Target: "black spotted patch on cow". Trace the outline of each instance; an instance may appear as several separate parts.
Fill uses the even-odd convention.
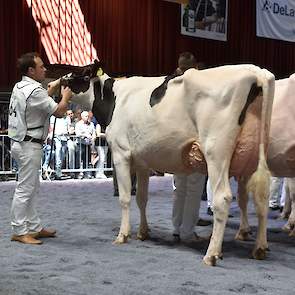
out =
[[[168,82],[172,79],[180,75],[176,74],[173,74],[168,76],[167,76],[162,84],[153,90],[153,91],[150,98],[150,106],[152,107],[160,102],[164,96],[166,92],[168,86]]]
[[[101,90],[101,85],[100,81],[94,82],[94,95],[95,99],[93,105],[92,111],[99,124],[100,124],[103,130],[108,126],[111,121],[115,105],[115,98],[113,90],[113,85],[115,80],[111,78],[105,80],[102,91]]]
[[[252,84],[250,91],[248,95],[246,103],[239,117],[238,124],[241,125],[242,125],[245,119],[246,113],[249,106],[255,99],[260,93],[262,90],[262,89],[260,86],[259,88],[255,82],[254,84]]]

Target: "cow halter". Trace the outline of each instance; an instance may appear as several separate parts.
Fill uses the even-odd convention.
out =
[[[96,76],[99,77],[104,75],[104,72],[102,68],[100,67],[97,71]]]

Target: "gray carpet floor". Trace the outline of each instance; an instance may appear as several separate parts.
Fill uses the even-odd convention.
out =
[[[248,258],[255,242],[238,242],[233,239],[239,224],[239,212],[236,201],[232,202],[231,213],[234,217],[228,220],[223,246],[224,259],[219,261],[216,267],[207,267],[201,262],[209,243],[184,244],[173,241],[171,220],[172,200],[171,175],[163,177],[151,177],[149,199],[147,211],[150,228],[150,239],[143,242],[135,239],[139,218],[134,196],[132,200],[131,213],[132,237],[128,243],[120,246],[112,245],[119,228],[121,215],[118,198],[113,197],[112,180],[70,180],[50,182],[42,181],[38,206],[38,210],[45,225],[56,228],[58,232],[57,238],[44,240],[44,244],[40,246],[31,246],[9,241],[11,235],[9,215],[11,200],[15,185],[14,181],[0,182],[0,294],[11,295],[94,295],[98,294],[135,295],[159,294],[164,295],[248,294],[289,295],[295,294],[295,241],[280,230],[285,221],[275,219],[279,212],[269,212],[268,235],[270,250],[265,261],[258,261]],[[250,223],[255,235],[257,222],[251,202],[249,208]],[[212,226],[196,227],[197,234],[205,236],[211,233]],[[211,219],[206,213],[206,202],[202,200],[201,217]]]

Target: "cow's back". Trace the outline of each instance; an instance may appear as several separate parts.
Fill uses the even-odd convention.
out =
[[[189,69],[185,75],[188,82],[184,83],[184,75],[170,81],[164,97],[159,103],[151,108],[150,102],[151,92],[164,81],[164,77],[156,78],[136,77],[116,82],[113,89],[117,98],[112,121],[107,131],[107,139],[114,148],[120,147],[121,153],[130,153],[137,163],[162,171],[177,172],[191,172],[184,163],[182,151],[194,141],[199,141],[202,150],[202,137],[206,137],[208,132],[215,138],[212,133],[220,134],[220,126],[225,123],[218,120],[226,117],[226,123],[234,125],[238,128],[238,118],[246,102],[248,93],[252,84],[256,81],[256,77],[250,74],[246,68],[236,72],[230,67],[222,67],[224,68],[206,70],[201,72]],[[236,103],[231,94],[241,82],[246,83],[243,103],[238,95]],[[116,161],[121,161],[118,152]],[[183,103],[185,99],[188,103]],[[203,162],[199,165],[203,167]]]

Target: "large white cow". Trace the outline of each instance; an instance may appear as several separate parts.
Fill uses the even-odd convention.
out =
[[[273,176],[283,177],[287,177],[287,191],[291,198],[291,204],[289,209],[291,212],[288,222],[284,228],[286,231],[290,231],[290,235],[295,235],[295,179],[291,177],[295,177],[295,128],[291,127],[295,124],[295,109],[294,105],[295,91],[295,73],[288,78],[275,81],[275,92],[272,113],[269,140],[269,145],[267,157],[267,162]],[[240,179],[239,184],[239,205],[241,209],[241,220],[240,227],[236,236],[237,239],[244,240],[249,238],[250,227],[249,227],[247,215],[247,196],[245,186],[245,179]]]
[[[265,140],[268,136],[274,90],[274,76],[266,70],[252,65],[232,65],[200,71],[193,69],[187,70],[183,75],[170,80],[163,77],[134,77],[114,82],[106,75],[91,79],[88,91],[74,96],[73,100],[79,101],[87,99],[89,107],[93,106],[93,112],[99,120],[103,117],[100,123],[108,125],[106,132],[107,139],[112,151],[117,174],[122,214],[121,227],[115,243],[125,243],[130,233],[130,170],[136,170],[138,183],[136,200],[140,210],[140,225],[137,236],[143,240],[148,236],[148,225],[146,215],[149,173],[150,168],[160,171],[175,173],[191,173],[195,171],[207,171],[211,182],[214,198],[214,223],[212,236],[204,261],[208,265],[215,265],[218,258],[222,256],[222,242],[232,195],[229,184],[229,175],[251,175],[258,166],[258,170],[251,179],[252,187],[257,187],[254,193],[259,219],[258,236],[253,253],[254,257],[260,259],[264,257],[267,246],[266,233],[268,182],[269,177],[265,157]],[[114,94],[111,98],[105,95],[111,86]],[[263,91],[263,97],[257,96],[259,89]],[[106,89],[105,84],[110,84]]]

